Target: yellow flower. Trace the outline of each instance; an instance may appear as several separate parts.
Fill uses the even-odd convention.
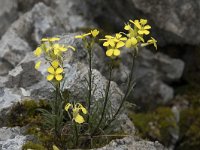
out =
[[[114,39],[114,40],[116,43],[116,48],[120,48],[124,46],[125,44],[126,43],[122,42],[127,40],[127,38],[122,36],[122,34],[118,33],[117,33]]]
[[[131,28],[130,24],[126,24],[124,27],[125,30],[129,31]]]
[[[42,38],[41,42],[42,41],[43,42],[52,42],[59,41],[61,39],[57,37],[53,37],[51,38]]]
[[[57,81],[61,81],[63,78],[62,74],[63,72],[63,68],[60,68],[59,66],[59,62],[56,60],[54,60],[51,64],[53,65],[51,66],[47,69],[49,74],[47,77],[47,80],[50,81],[54,79],[54,77]]]
[[[42,50],[41,47],[37,47],[35,51],[34,50],[34,55],[38,57],[42,54]]]
[[[120,54],[120,50],[118,49],[109,49],[106,51],[106,55],[109,57],[115,56],[119,56]]]
[[[147,41],[147,43],[152,44],[153,44],[156,49],[157,49],[157,40],[155,40],[152,36],[151,39]]]
[[[105,39],[100,39],[106,41],[103,44],[103,46],[107,47],[106,55],[109,57],[116,57],[120,55],[120,50],[118,49],[122,47],[126,44],[123,42],[127,40],[127,38],[122,36],[122,34],[118,33],[115,36],[115,37],[108,35],[105,36]]]
[[[114,37],[110,36],[111,35],[106,35],[105,38],[107,39],[100,39],[102,40],[106,40],[103,44],[103,46],[107,47],[110,46],[114,47],[115,46],[115,42]]]
[[[35,69],[38,70],[41,64],[41,61],[38,61],[35,65]]]
[[[100,32],[96,29],[92,30],[91,29],[91,33],[93,37],[96,37],[99,33]]]
[[[147,24],[147,20],[145,19],[140,19],[140,21],[138,20],[134,20],[136,21],[128,20],[135,25],[138,29],[138,34],[143,35],[143,34],[147,35],[151,32],[148,30],[152,28],[151,27],[150,25],[145,25]]]
[[[126,42],[125,46],[128,48],[129,48],[136,45],[137,43],[137,39],[134,37],[130,37]]]
[[[57,55],[59,55],[63,52],[67,51],[67,48],[63,45],[61,45],[57,43],[58,44],[55,44],[52,46],[54,54]]]
[[[96,29],[95,29],[93,30],[92,30],[88,33],[87,33],[80,35],[75,36],[75,38],[78,38],[83,39],[88,36],[91,35],[95,38],[99,33],[100,32]]]
[[[67,103],[66,107],[65,105],[65,110],[69,112],[70,107],[72,109],[72,113],[73,119],[74,121],[80,124],[85,122],[84,118],[82,118],[84,117],[80,115],[80,111],[82,111],[83,114],[87,114],[87,112],[86,108],[81,105],[83,104],[77,103],[73,105],[71,103]]]
[[[143,47],[147,46],[151,44],[153,44],[156,49],[157,49],[157,40],[155,40],[152,36],[151,39],[146,42],[148,43],[142,43],[141,46]]]
[[[75,36],[75,38],[78,38],[83,39],[88,36],[91,35],[91,32],[84,34]]]

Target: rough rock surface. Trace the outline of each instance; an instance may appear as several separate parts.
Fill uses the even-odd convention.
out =
[[[15,0],[0,0],[0,21],[1,19],[0,26],[0,38],[3,34],[8,28],[11,23],[18,18],[17,3],[17,1]]]
[[[14,66],[15,66],[25,57],[26,53],[31,51],[34,49],[30,47],[35,47],[39,43],[41,38],[47,36],[51,36],[56,34],[63,33],[65,32],[65,28],[63,26],[61,22],[52,9],[46,6],[42,3],[38,3],[38,4],[34,6],[32,10],[28,12],[21,16],[18,20],[13,23],[6,33],[5,33],[0,42],[0,58],[4,60],[4,62],[6,62]]]
[[[169,84],[174,82],[181,78],[184,68],[184,62],[179,59],[173,59],[161,53],[158,53],[154,54],[150,51],[146,49],[141,49],[138,56],[135,61],[134,76],[136,84],[134,91],[130,94],[129,99],[130,101],[134,102],[139,106],[142,108],[154,108],[159,104],[164,104],[166,103],[173,98],[174,94],[174,92],[173,88],[168,85]],[[132,60],[130,56],[125,50],[123,55],[122,53],[122,63],[120,66],[120,71],[116,71],[115,74],[115,81],[120,84],[120,83],[125,83],[124,82],[126,78],[126,74],[123,73],[126,72],[130,72],[131,65],[130,67],[130,65]],[[121,84],[121,89],[125,89],[124,88],[123,84]]]
[[[96,149],[97,150],[168,150],[162,146],[162,145],[157,142],[151,142],[139,139],[135,139],[134,137],[126,137],[126,138],[114,140],[107,145],[105,147]]]
[[[22,146],[25,142],[26,140],[26,136],[23,136],[21,133],[21,129],[18,127],[10,128],[2,127],[4,128],[0,128],[0,150],[21,150]]]
[[[54,4],[50,7],[54,8],[56,13],[61,19],[64,23],[64,25],[68,31],[75,31],[79,29],[86,29],[91,28],[96,26],[94,22],[90,19],[88,18],[87,13],[87,6],[85,2],[86,1],[78,0],[57,0],[53,1]]]
[[[110,0],[105,1],[103,0],[90,1],[88,0],[86,4],[89,4],[89,12],[94,12],[90,16],[94,18],[99,24],[105,28],[109,29],[113,29],[120,30],[124,23],[130,19],[135,19],[143,17],[148,19],[153,26],[153,31],[160,44],[165,44],[169,43],[174,44],[180,43],[191,44],[200,44],[200,33],[199,29],[200,21],[200,13],[199,15],[200,7],[200,2],[195,0],[191,1],[192,0],[166,0],[168,1],[153,0],[149,1],[145,0],[119,0],[114,3]]]

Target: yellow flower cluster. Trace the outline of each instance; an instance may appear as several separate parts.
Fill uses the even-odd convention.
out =
[[[48,62],[49,62],[50,66],[47,70],[48,74],[47,79],[49,81],[55,80],[54,79],[59,82],[63,79],[63,67],[62,60],[63,62],[62,56],[63,52],[67,51],[69,48],[73,50],[75,50],[75,48],[71,46],[65,46],[58,43],[57,42],[61,39],[57,37],[53,37],[51,38],[44,38],[41,40],[42,44],[38,47],[36,49],[34,52],[34,54],[36,57],[40,57],[43,53],[45,58]],[[41,65],[41,61],[38,61],[35,65],[35,69],[39,69],[40,65]]]
[[[115,57],[120,55],[120,50],[118,49],[122,47],[126,44],[123,42],[127,40],[127,38],[126,37],[122,37],[122,34],[118,33],[115,36],[115,37],[108,35],[105,36],[105,39],[100,39],[106,42],[103,43],[103,46],[107,47],[106,55],[110,57]]]
[[[145,36],[143,35],[149,35],[150,33],[151,26],[146,23],[149,22],[145,19],[142,19],[138,20],[129,20],[130,23],[125,24],[124,28],[128,33],[121,32],[116,34],[115,37],[108,35],[105,36],[105,39],[100,39],[104,41],[103,46],[107,48],[106,53],[107,56],[113,58],[114,58],[120,55],[120,48],[124,47],[124,46],[128,48],[133,48],[138,49],[138,46],[142,46],[143,47],[148,45],[153,44],[156,49],[157,49],[157,42],[152,36],[151,39],[146,42],[145,41],[143,37]]]
[[[67,103],[66,107],[65,105],[65,110],[70,113],[69,110],[70,109],[72,109],[72,117],[74,118],[72,118],[75,122],[80,124],[85,122],[85,121],[83,117],[83,116],[80,115],[80,112],[84,113],[82,114],[87,114],[87,112],[86,108],[81,105],[83,104],[77,103],[75,104]]]

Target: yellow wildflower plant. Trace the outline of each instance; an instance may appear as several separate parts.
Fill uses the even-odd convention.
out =
[[[74,104],[74,105],[70,103],[67,103],[65,107],[65,109],[68,113],[70,108],[71,110],[72,108],[72,112],[73,120],[77,123],[81,124],[85,122],[84,118],[82,118],[84,117],[80,115],[80,112],[84,113],[82,114],[87,114],[87,112],[86,108],[81,105],[83,104],[78,103]]]
[[[63,70],[63,68],[59,67],[59,61],[58,60],[54,60],[51,64],[53,66],[50,66],[47,70],[49,74],[47,77],[48,82],[49,81],[53,81],[51,80],[56,79],[57,81],[61,81],[63,78],[63,74],[62,76]]]
[[[100,32],[96,29],[92,30],[88,33],[87,33],[80,35],[76,35],[75,38],[76,38],[79,39],[77,38],[84,39],[88,36],[91,35],[93,35],[91,36],[95,38],[99,33]]]

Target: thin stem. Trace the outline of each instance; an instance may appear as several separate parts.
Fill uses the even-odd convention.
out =
[[[108,84],[107,84],[105,93],[104,104],[103,109],[100,120],[98,124],[94,130],[92,134],[92,135],[97,131],[100,126],[102,122],[106,111],[105,112],[108,101],[109,98],[108,97],[110,89],[111,82],[112,76],[113,62],[113,60],[111,63],[109,75]]]
[[[88,72],[89,80],[88,85],[89,83],[88,87],[89,85],[88,98],[88,115],[87,122],[89,123],[90,116],[91,110],[91,103],[92,89],[92,48],[90,47],[88,48],[89,58],[89,71]]]
[[[75,136],[76,140],[75,138],[75,145],[73,146],[78,147],[78,138],[79,140],[78,129],[76,123],[74,121],[75,134],[76,138]]]
[[[131,70],[129,74],[129,78],[128,83],[125,94],[122,100],[122,102],[121,102],[119,107],[113,117],[103,129],[104,130],[108,127],[109,127],[111,123],[115,120],[121,109],[124,103],[127,99],[130,93],[130,90],[131,92],[133,86],[132,85],[133,75],[134,69],[135,59],[136,55],[134,54],[130,56],[132,56],[132,61]]]

